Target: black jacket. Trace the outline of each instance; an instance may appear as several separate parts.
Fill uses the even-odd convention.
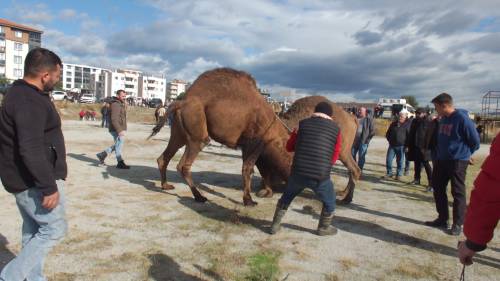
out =
[[[432,121],[427,118],[417,118],[413,120],[413,121],[410,127],[410,131],[409,136],[407,140],[408,152],[408,159],[411,161],[415,159],[415,154],[420,152],[421,157],[419,158],[425,161],[430,161],[431,159],[430,149],[428,149],[427,141],[426,141],[430,126]]]
[[[0,111],[0,177],[6,190],[11,193],[18,193],[32,187],[40,188],[44,195],[49,195],[57,191],[56,180],[67,178],[66,153],[63,134],[62,134],[60,117],[48,94],[40,91],[34,86],[29,84],[23,80],[16,80],[7,93]]]
[[[392,122],[389,127],[386,133],[386,138],[391,146],[405,146],[409,133],[410,129],[411,121],[407,120],[405,123],[401,124],[397,121]]]
[[[313,117],[302,120],[299,124],[299,128],[295,148],[295,152],[292,167],[292,174],[300,175],[317,180],[324,180],[330,177],[332,157],[340,130],[337,124],[330,120],[318,117]]]

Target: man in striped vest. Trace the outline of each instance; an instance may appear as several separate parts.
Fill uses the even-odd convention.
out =
[[[341,135],[339,126],[331,119],[332,111],[331,105],[327,102],[320,102],[315,106],[315,111],[311,117],[303,120],[299,124],[299,129],[293,131],[287,143],[287,151],[291,152],[295,151],[291,174],[288,180],[287,188],[278,202],[274,216],[270,232],[274,234],[279,230],[281,220],[285,214],[288,207],[295,197],[306,188],[312,189],[323,204],[322,210],[317,231],[318,235],[336,235],[337,229],[331,225],[335,208],[335,194],[333,183],[330,178],[330,172],[333,164],[335,163],[339,156],[341,145]]]

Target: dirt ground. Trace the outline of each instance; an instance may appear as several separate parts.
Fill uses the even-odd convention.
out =
[[[241,176],[241,160],[237,151],[215,146],[206,147],[192,167],[194,178],[209,201],[205,204],[195,203],[189,190],[175,170],[181,151],[175,157],[169,167],[168,178],[176,187],[175,191],[163,192],[159,190],[159,174],[156,167],[156,159],[166,146],[169,134],[168,127],[150,141],[145,140],[153,126],[145,124],[130,124],[124,151],[125,161],[133,167],[130,171],[116,169],[114,155],[105,160],[109,166],[98,166],[95,154],[112,143],[110,135],[95,122],[65,121],[63,125],[67,146],[69,173],[65,189],[69,230],[65,239],[47,257],[45,271],[50,280],[261,280],[250,278],[248,258],[260,253],[272,253],[278,256],[279,280],[458,280],[461,268],[456,256],[456,243],[460,239],[423,225],[423,221],[434,219],[436,215],[431,192],[427,193],[424,186],[412,186],[402,182],[379,180],[384,173],[386,141],[381,138],[375,138],[369,149],[365,173],[355,192],[353,204],[338,207],[334,224],[339,230],[338,235],[331,237],[319,237],[314,234],[321,206],[308,191],[294,201],[283,221],[283,227],[277,235],[271,236],[267,232],[279,194],[270,199],[253,198],[260,204],[254,208],[242,206]],[[13,197],[0,188],[0,269],[20,250],[21,221]],[[500,233],[498,229],[488,249],[478,255],[474,265],[466,269],[466,280],[500,280]],[[469,188],[479,168],[478,164],[470,168],[468,178]],[[483,160],[490,148],[484,144],[475,157]],[[340,175],[346,174],[343,167],[338,166],[333,170]],[[256,173],[253,178],[254,188],[260,181]],[[336,178],[336,185],[343,185],[345,180]],[[404,177],[405,181],[410,182],[412,177]]]

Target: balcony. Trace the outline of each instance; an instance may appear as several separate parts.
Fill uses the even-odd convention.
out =
[[[5,39],[5,32],[0,32],[0,39]]]
[[[5,62],[6,64],[5,60],[1,59],[0,60],[0,66],[5,66]]]
[[[7,47],[3,46],[0,46],[0,53],[5,53],[5,48]]]

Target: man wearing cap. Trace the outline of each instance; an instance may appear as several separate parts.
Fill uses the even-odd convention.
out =
[[[315,106],[315,111],[311,117],[300,121],[298,130],[293,131],[287,143],[286,147],[287,151],[291,152],[295,151],[291,172],[286,189],[276,207],[270,232],[274,235],[279,230],[281,220],[285,214],[288,207],[295,197],[307,187],[312,189],[323,204],[317,231],[317,235],[336,235],[337,229],[331,225],[335,208],[335,192],[330,176],[331,168],[338,158],[341,146],[341,134],[339,126],[331,119],[332,111],[331,105],[327,102],[320,102]]]
[[[389,143],[389,147],[386,156],[386,175],[381,178],[384,179],[388,179],[393,177],[392,166],[392,162],[396,156],[397,170],[395,178],[396,180],[400,180],[400,179],[403,174],[404,156],[405,148],[406,141],[409,134],[410,125],[407,119],[408,111],[403,110],[398,113],[398,120],[391,123],[386,133],[386,138]]]
[[[429,226],[447,229],[449,216],[447,191],[447,183],[451,181],[451,193],[453,197],[453,223],[451,228],[449,234],[457,236],[461,233],[465,215],[466,205],[466,190],[465,185],[466,171],[471,159],[471,155],[479,148],[480,144],[479,136],[472,121],[465,110],[457,109],[454,107],[452,97],[446,93],[442,93],[434,98],[432,101],[440,118],[435,136],[435,144],[433,148],[433,155],[435,165],[432,177],[434,192],[434,196],[438,218],[424,223]]]
[[[428,181],[428,191],[432,191],[432,168],[429,163],[431,159],[431,153],[426,144],[426,136],[430,126],[430,121],[423,108],[418,108],[416,111],[416,117],[413,121],[410,127],[410,132],[407,140],[408,154],[407,152],[408,158],[414,161],[415,169],[414,180],[410,183],[416,185],[420,185],[421,173],[422,166],[424,166]]]

